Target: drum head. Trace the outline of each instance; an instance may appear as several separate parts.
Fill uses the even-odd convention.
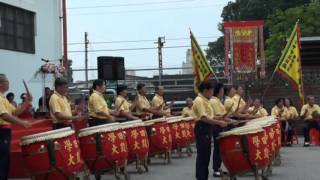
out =
[[[40,133],[32,135],[25,136],[21,138],[21,145],[23,146],[38,142],[40,142],[54,139],[58,139],[64,137],[69,136],[75,133],[70,127],[68,127],[64,128],[55,130],[48,131],[43,133]]]
[[[125,123],[120,123],[121,128],[123,129],[132,128],[144,126],[144,124],[142,120],[132,120],[134,121],[123,122]]]
[[[87,128],[83,129],[81,129],[78,136],[80,137],[87,136],[98,133],[108,132],[113,131],[119,130],[121,127],[120,128],[120,123],[112,123],[108,124],[97,126]]]
[[[234,135],[239,136],[248,134],[252,134],[260,132],[263,132],[264,131],[261,126],[257,125],[248,125],[241,127],[232,129],[232,130],[220,133],[219,135],[219,139],[220,138],[228,136],[232,136]]]

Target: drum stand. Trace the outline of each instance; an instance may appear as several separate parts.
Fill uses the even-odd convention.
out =
[[[169,149],[168,148],[165,152],[165,158],[164,161],[165,159],[165,164],[171,164],[171,150]]]
[[[148,156],[147,154],[143,160],[140,160],[139,156],[137,154],[136,159],[136,168],[139,174],[142,174],[143,173],[143,169],[142,169],[141,165],[144,167],[145,171],[145,172],[149,172],[148,163]]]

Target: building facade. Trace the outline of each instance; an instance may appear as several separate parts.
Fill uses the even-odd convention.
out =
[[[191,74],[193,73],[192,68],[192,53],[191,49],[188,49],[186,53],[186,61],[182,63],[182,74]]]
[[[31,92],[34,98],[33,103],[37,108],[37,100],[42,95],[43,87],[43,83],[42,76],[35,77],[34,75],[44,63],[41,59],[53,60],[52,63],[59,63],[58,60],[62,58],[62,33],[61,4],[60,0],[0,0],[0,15],[1,19],[0,24],[0,73],[6,74],[10,82],[10,90],[8,91],[15,93],[17,102],[20,102],[19,95],[25,91],[22,81],[23,78],[28,84]],[[48,76],[44,79],[46,83],[45,86],[53,87],[53,76]]]

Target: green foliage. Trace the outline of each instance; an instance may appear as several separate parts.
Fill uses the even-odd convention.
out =
[[[297,7],[288,9],[284,11],[279,10],[268,18],[266,26],[269,30],[269,37],[266,41],[266,55],[267,63],[272,65],[276,64],[281,55],[281,51],[285,48],[286,42],[290,35],[292,31],[294,26],[298,19],[300,20],[301,34],[303,37],[312,36],[320,36],[320,22],[317,17],[320,17],[320,3],[310,3],[312,4]]]
[[[311,1],[309,0],[237,0],[234,2],[230,2],[225,6],[221,15],[223,22],[230,21],[245,21],[262,20],[266,20],[271,15],[280,11],[284,11],[287,9],[307,4]],[[207,58],[213,65],[217,62],[224,62],[224,36],[221,37],[217,39],[217,41],[208,43],[209,47],[206,51],[207,53]],[[265,39],[268,39],[270,32],[268,25],[265,29]],[[218,25],[218,29],[224,34],[223,26],[222,22]],[[281,36],[276,38],[282,38]]]
[[[214,42],[209,42],[208,47],[209,45],[209,48],[205,50],[207,55],[207,58],[210,64],[213,65],[217,65],[221,64],[224,60],[225,56],[224,45],[224,37],[220,37]]]

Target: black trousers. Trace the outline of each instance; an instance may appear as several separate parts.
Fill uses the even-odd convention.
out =
[[[94,118],[90,118],[88,121],[90,127],[102,125],[110,123],[111,122],[105,119]]]
[[[213,139],[214,143],[213,158],[212,157],[213,163],[213,168],[214,172],[219,171],[219,170],[221,167],[222,162],[221,157],[219,143],[217,138],[218,138],[220,132],[224,131],[223,130],[220,126],[213,126]]]
[[[211,143],[213,132],[212,125],[207,124],[202,122],[197,122],[195,128],[196,146],[197,150],[196,165],[196,179],[199,180],[207,180],[208,178],[209,170],[208,172],[208,167],[210,162],[211,150]]]
[[[11,129],[4,128],[0,128],[0,180],[7,180],[10,166],[10,154],[11,148],[10,150],[11,142]]]
[[[292,140],[294,129],[294,123],[289,120],[290,121],[282,121],[281,124],[281,135],[282,143],[286,142],[285,141],[285,135],[287,135],[287,137],[286,141],[290,143]]]
[[[68,124],[62,123],[54,123],[53,125],[53,129],[56,130],[56,129],[60,129],[68,127],[72,128],[72,126]]]
[[[314,128],[318,130],[319,132],[320,130],[320,126],[318,122],[314,121],[305,121],[304,124],[304,134],[305,142],[309,142],[310,140],[309,132],[311,128]]]

